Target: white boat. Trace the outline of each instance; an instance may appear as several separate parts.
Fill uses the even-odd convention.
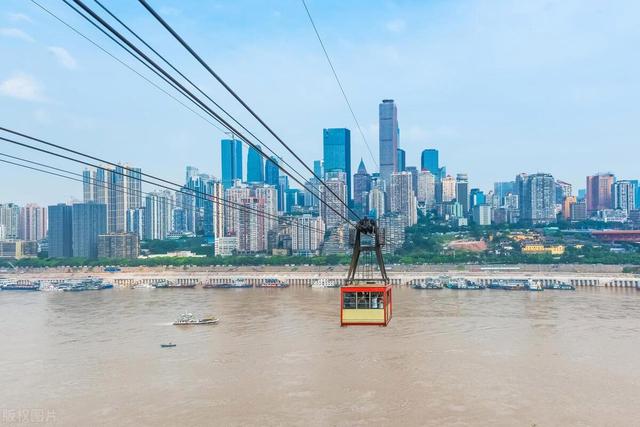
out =
[[[206,317],[201,319],[197,319],[193,314],[189,313],[184,313],[177,318],[173,323],[173,325],[181,326],[190,325],[198,325],[215,324],[219,322],[219,319],[212,317]]]
[[[339,288],[341,285],[341,281],[337,279],[333,279],[321,278],[320,279],[316,279],[310,286],[310,287],[315,288]]]

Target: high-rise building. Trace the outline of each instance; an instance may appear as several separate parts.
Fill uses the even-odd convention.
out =
[[[401,172],[406,170],[406,153],[404,149],[398,148],[397,151],[397,172]]]
[[[86,203],[77,203],[72,206],[72,252],[74,257],[89,258],[97,258],[98,254],[98,236],[106,233],[106,206],[103,204],[99,204],[92,202]]]
[[[170,205],[172,205],[171,194],[167,191],[156,191],[147,194],[145,198],[144,219],[144,238],[147,240],[164,240],[167,236],[170,230],[172,221]]]
[[[439,203],[449,202],[456,199],[456,179],[448,174],[437,184],[437,188],[436,192],[440,194],[440,199],[438,200],[438,194],[436,194],[436,197]]]
[[[572,192],[572,185],[564,181],[557,180],[555,184],[555,204],[562,204],[565,198],[573,195]]]
[[[287,203],[286,195],[289,188],[289,177],[285,175],[281,175],[278,179],[277,189],[278,199],[278,210],[281,212],[286,212],[287,208],[286,201]]]
[[[348,214],[346,205],[347,200],[346,173],[339,171],[326,173],[325,185],[321,186],[321,198],[322,200],[321,215],[327,229],[337,227],[343,224]]]
[[[570,217],[571,221],[577,221],[575,222],[583,221],[587,220],[588,216],[587,207],[586,202],[582,201],[570,205]]]
[[[203,234],[207,237],[220,237],[224,235],[224,189],[221,182],[212,178],[210,178],[205,181],[205,190],[206,198],[203,210]]]
[[[470,191],[469,204],[469,208],[473,210],[473,207],[478,205],[485,204],[486,202],[486,198],[484,192],[477,188],[472,188]]]
[[[391,174],[397,171],[397,156],[399,131],[397,113],[397,108],[393,100],[389,99],[385,99],[379,105],[379,152],[380,178],[388,185],[390,181]]]
[[[48,207],[48,222],[49,226],[48,235],[48,255],[52,258],[65,258],[73,256],[72,245],[72,206],[64,204],[53,205]]]
[[[523,178],[522,195],[519,200],[520,204],[520,219],[528,223],[534,224],[542,224],[556,222],[555,207],[555,182],[552,175],[544,173],[531,174]]]
[[[251,184],[257,184],[265,182],[264,171],[263,156],[261,153],[261,147],[257,144],[257,149],[252,147],[248,147],[247,160],[247,182]]]
[[[629,180],[621,180],[613,183],[613,208],[622,210],[629,214],[631,210],[635,210],[638,204],[636,200],[637,186],[636,182]]]
[[[435,190],[436,182],[435,175],[431,172],[427,170],[421,170],[418,175],[418,180],[417,199],[418,203],[424,204],[427,209],[432,209],[435,205]]]
[[[615,179],[614,174],[606,173],[604,174],[599,174],[587,177],[587,183],[586,188],[587,192],[586,197],[587,209],[589,215],[600,210],[611,209],[613,205],[612,200],[612,189]]]
[[[562,205],[562,209],[561,213],[564,220],[569,220],[571,217],[571,206],[576,203],[577,203],[577,200],[575,196],[568,196],[564,198]]]
[[[461,204],[464,215],[467,215],[469,211],[469,191],[468,176],[467,174],[459,173],[456,178],[456,200]]]
[[[251,190],[255,197],[263,201],[263,212],[269,216],[265,218],[265,228],[267,233],[277,228],[278,223],[276,218],[278,214],[278,206],[277,191],[275,187],[268,185],[254,186]]]
[[[425,170],[430,172],[436,177],[440,176],[439,155],[438,150],[434,149],[424,149],[421,154],[421,170]]]
[[[502,200],[509,193],[516,194],[515,185],[515,181],[507,181],[505,182],[498,182],[494,183],[494,193]]]
[[[325,174],[340,171],[346,173],[347,199],[350,199],[352,194],[351,179],[351,161],[350,130],[345,128],[336,128],[332,129],[323,129],[323,154],[324,170]]]
[[[238,241],[238,251],[242,253],[248,253],[265,252],[267,249],[267,243],[268,231],[266,227],[266,218],[260,215],[256,215],[256,211],[260,212],[264,211],[264,200],[256,197],[250,197],[242,200],[241,204],[246,209],[238,210],[238,231],[237,235]]]
[[[406,166],[405,171],[409,172],[412,176],[412,182],[414,193],[414,194],[417,198],[418,180],[418,174],[419,172],[417,167],[413,166]]]
[[[235,139],[223,139],[221,142],[221,159],[222,179],[222,183],[226,189],[232,187],[234,180],[242,180],[243,176],[243,172],[242,141]]]
[[[353,182],[354,188],[353,192],[354,208],[359,215],[367,215],[368,211],[368,196],[371,189],[371,176],[367,171],[363,160],[361,159],[357,172],[353,178]]]
[[[45,207],[40,207],[35,204],[28,204],[20,209],[20,218],[19,223],[20,227],[19,234],[20,239],[28,241],[39,241],[45,239],[47,234],[47,213]]]
[[[321,248],[324,237],[325,228],[322,219],[308,214],[300,216],[290,217],[291,221],[290,229],[291,239],[291,250],[294,255],[300,255],[309,256],[318,254]]]
[[[279,161],[276,157],[272,156],[266,161],[265,170],[265,183],[269,185],[276,187],[278,186],[279,171],[279,167],[278,165]]]
[[[145,223],[144,219],[145,215],[145,207],[134,209],[129,209],[127,213],[127,233],[134,233],[138,235],[138,239],[141,240],[144,238],[144,231]]]
[[[18,239],[20,236],[20,207],[12,202],[7,204],[0,204],[0,240],[9,240]]]
[[[83,191],[83,200],[85,203],[89,202],[94,201],[95,197],[94,190],[95,192],[95,186],[94,182],[95,178],[95,172],[88,169],[84,169],[82,173]]]
[[[417,218],[416,199],[413,191],[411,174],[407,172],[397,172],[392,174],[389,188],[390,200],[390,209],[392,213],[396,213],[405,217],[408,226],[411,226],[417,223]]]
[[[472,215],[473,221],[478,225],[482,226],[486,226],[491,225],[491,205],[483,204],[473,206]]]
[[[101,258],[126,259],[134,259],[139,256],[140,246],[138,236],[136,233],[111,233],[111,234],[98,235],[98,257]]]
[[[323,161],[321,160],[314,160],[313,164],[313,168],[315,176],[321,179],[324,175],[324,168]]]
[[[225,189],[225,200],[229,203],[225,206],[224,225],[224,236],[237,236],[239,232],[239,211],[236,206],[243,203],[243,200],[251,198],[251,192],[249,187],[238,180],[237,179],[232,187]]]
[[[375,219],[377,219],[384,215],[386,211],[385,206],[385,200],[386,196],[384,191],[379,186],[374,186],[369,193],[369,216]]]

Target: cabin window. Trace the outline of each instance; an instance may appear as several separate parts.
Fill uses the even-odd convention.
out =
[[[384,305],[383,292],[352,292],[343,294],[343,309],[383,309]]]

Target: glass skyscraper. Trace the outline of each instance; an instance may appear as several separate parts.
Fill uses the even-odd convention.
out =
[[[248,148],[247,161],[247,182],[259,184],[260,183],[264,183],[264,167],[263,158],[261,152],[261,147],[257,145],[258,149],[251,147]]]
[[[59,204],[48,207],[48,255],[52,258],[64,258],[73,256],[72,247],[72,207],[65,204]]]
[[[269,160],[266,161],[265,170],[265,183],[273,186],[277,187],[279,182],[279,174],[278,159],[272,156]]]
[[[401,172],[406,170],[406,154],[405,150],[398,148],[397,151],[397,172]]]
[[[350,200],[351,196],[351,159],[350,136],[350,130],[345,128],[336,128],[332,129],[323,129],[323,147],[324,169],[325,173],[340,171],[346,173],[347,199]]]
[[[221,150],[222,182],[225,188],[229,188],[233,185],[233,181],[237,179],[242,180],[243,173],[242,162],[242,145],[241,141],[234,139],[223,139],[221,142]]]
[[[98,235],[107,233],[107,216],[106,205],[92,202],[86,203],[77,203],[72,206],[72,252],[74,257],[91,258],[97,258],[98,254]]]
[[[385,99],[379,105],[379,152],[380,178],[388,184],[390,183],[390,178],[392,173],[397,172],[398,131],[397,108],[393,100],[389,99]]]
[[[440,176],[439,157],[438,159],[439,154],[437,149],[424,149],[421,154],[421,170],[426,170],[430,172],[436,176]]]

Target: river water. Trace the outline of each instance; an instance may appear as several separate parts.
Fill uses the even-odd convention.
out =
[[[431,425],[558,426],[581,425],[640,426],[640,293],[634,290],[581,289],[577,291],[511,292],[495,290],[471,291],[394,289],[394,317],[388,327],[339,327],[338,289],[291,288],[287,289],[190,290],[144,289],[73,293],[51,292],[0,292],[0,410],[0,424],[43,421],[60,425]],[[176,327],[169,324],[184,310],[199,315],[213,314],[222,320],[217,326]],[[176,348],[159,348],[165,342],[176,342]]]

